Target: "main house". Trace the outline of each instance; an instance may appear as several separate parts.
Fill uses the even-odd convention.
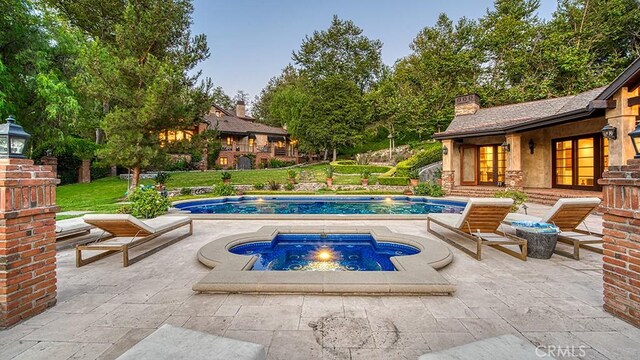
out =
[[[160,134],[160,141],[165,142],[171,142],[190,139],[193,135],[209,130],[217,129],[221,143],[221,150],[214,164],[202,163],[202,167],[211,167],[215,165],[225,169],[247,169],[267,166],[272,158],[280,161],[297,163],[299,159],[297,145],[297,141],[291,139],[285,128],[274,127],[259,123],[253,118],[246,115],[244,102],[237,101],[235,113],[214,104],[208,113],[204,116],[203,121],[192,129],[172,131],[168,130]]]
[[[608,166],[623,165],[636,154],[631,139],[627,134],[635,129],[639,117],[640,99],[640,58],[607,86],[594,89],[576,95],[481,109],[479,96],[474,94],[457,97],[455,101],[455,117],[446,130],[433,136],[443,143],[443,160],[442,183],[447,193],[455,195],[467,195],[472,192],[489,193],[502,186],[540,195],[570,196],[599,195],[601,190],[598,180]]]

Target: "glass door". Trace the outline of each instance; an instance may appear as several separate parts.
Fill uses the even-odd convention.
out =
[[[495,146],[480,146],[479,149],[479,183],[484,184],[494,184],[495,168],[496,163],[495,160]]]
[[[597,182],[602,167],[608,166],[608,142],[604,141],[600,135],[592,135],[567,139],[553,140],[553,187],[560,187],[590,190],[600,190]]]
[[[476,176],[477,172],[476,163],[477,165],[476,154],[477,148],[474,146],[464,146],[464,145],[460,147],[461,155],[461,161],[460,165],[461,171],[461,185],[477,185]]]

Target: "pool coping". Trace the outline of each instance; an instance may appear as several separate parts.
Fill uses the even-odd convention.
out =
[[[436,271],[453,261],[453,255],[449,248],[440,242],[423,237],[393,232],[382,226],[366,227],[340,226],[264,226],[257,231],[222,237],[203,246],[198,252],[198,260],[213,270],[191,287],[194,291],[211,293],[258,293],[273,294],[278,293],[297,294],[301,293],[330,294],[403,295],[450,295],[456,291],[456,287]],[[370,234],[378,241],[390,241],[417,247],[421,250],[418,254],[390,258],[398,271],[373,271],[363,272],[317,271],[306,272],[290,271],[248,271],[258,257],[233,254],[227,250],[234,246],[250,242],[271,240],[279,233],[320,233],[332,234],[347,233]]]
[[[178,208],[174,208],[172,212],[188,216],[193,219],[208,220],[426,220],[429,214],[200,214],[184,211]],[[266,198],[270,199],[283,198],[327,199],[334,198],[370,199],[375,198],[389,198],[393,200],[410,200],[414,199],[433,200],[454,203],[459,203],[462,208],[466,205],[465,201],[457,199],[447,199],[424,196],[400,195],[377,195],[373,194],[371,195],[261,195],[250,195],[219,197],[211,197],[176,201],[172,203],[173,206],[191,202],[213,200],[219,200],[241,201],[245,198]]]

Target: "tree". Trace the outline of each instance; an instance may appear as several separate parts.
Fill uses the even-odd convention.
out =
[[[211,94],[212,102],[216,105],[221,107],[226,110],[231,110],[234,108],[234,104],[230,96],[225,93],[222,87],[218,86],[212,89]]]
[[[272,126],[282,126],[288,123],[287,119],[282,118],[278,115],[273,113],[270,111],[272,102],[276,93],[281,89],[288,86],[297,84],[300,77],[298,70],[290,64],[284,68],[279,76],[272,77],[267,84],[255,98],[252,104],[252,116],[262,123]]]
[[[158,135],[161,130],[188,128],[199,122],[203,114],[209,110],[211,82],[197,83],[200,73],[189,75],[190,71],[201,61],[207,58],[209,54],[205,35],[191,36],[190,29],[193,6],[189,0],[139,0],[125,3],[121,8],[116,1],[104,3],[108,8],[106,12],[113,15],[105,19],[97,19],[83,7],[70,6],[68,1],[54,2],[72,23],[93,37],[82,52],[79,63],[83,70],[77,79],[86,94],[100,100],[106,113],[101,126],[105,130],[107,142],[99,154],[111,163],[133,168],[132,186],[137,186],[141,169],[149,166],[162,157],[163,152]]]
[[[354,82],[363,94],[377,80],[382,71],[383,64],[381,58],[382,41],[378,40],[372,40],[363,35],[363,30],[358,27],[350,20],[341,20],[334,14],[330,27],[324,31],[314,31],[313,36],[306,36],[299,51],[293,53],[292,57],[295,64],[301,68],[304,73],[312,82],[321,80],[336,75],[344,76]]]

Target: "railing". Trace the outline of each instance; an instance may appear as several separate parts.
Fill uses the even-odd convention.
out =
[[[285,156],[287,155],[287,151],[286,147],[275,147],[275,155],[278,156]]]

